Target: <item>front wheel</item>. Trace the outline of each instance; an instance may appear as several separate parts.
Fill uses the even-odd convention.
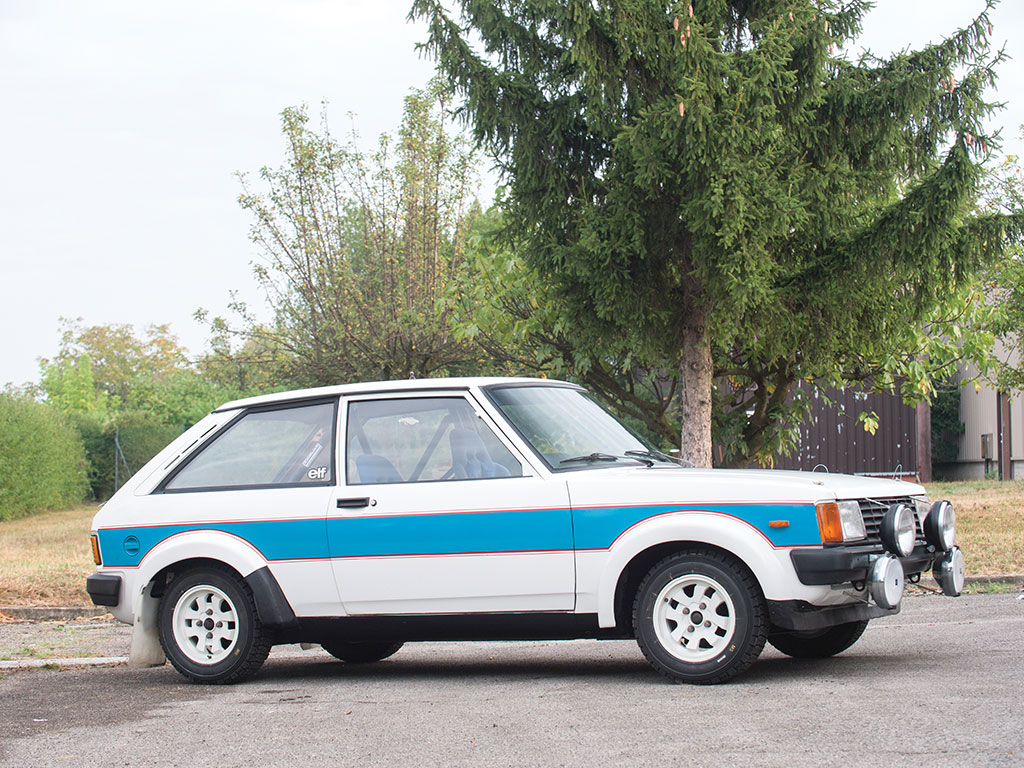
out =
[[[187,571],[173,581],[162,598],[159,610],[159,634],[161,644],[168,659],[178,672],[194,682],[217,684],[236,682],[251,676],[260,668],[269,653],[271,643],[258,618],[252,593],[244,582],[233,574],[220,569],[208,567]]]
[[[826,658],[837,654],[851,647],[861,636],[867,627],[868,621],[862,620],[842,624],[819,630],[796,632],[783,632],[768,635],[768,642],[780,652],[795,658]]]
[[[695,548],[666,557],[652,568],[639,587],[633,609],[634,629],[639,647],[655,669],[675,681],[699,684],[721,683],[744,671],[756,661],[764,646],[768,625],[764,599],[754,575],[741,562],[726,554],[711,549]]]

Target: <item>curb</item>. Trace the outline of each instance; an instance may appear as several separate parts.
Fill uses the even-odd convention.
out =
[[[46,667],[73,668],[122,665],[128,663],[128,657],[85,657],[81,658],[36,659],[0,660],[0,670],[11,670]]]
[[[0,613],[18,620],[38,622],[45,621],[67,621],[82,618],[89,618],[109,615],[109,609],[102,607],[64,607],[42,606],[38,607],[0,606]]]

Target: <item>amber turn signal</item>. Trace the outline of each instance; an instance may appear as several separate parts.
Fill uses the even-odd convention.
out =
[[[99,549],[98,538],[96,534],[92,534],[90,538],[94,560],[94,561],[97,566],[101,564],[100,550]]]
[[[822,543],[840,543],[844,542],[843,527],[837,502],[820,502],[816,506],[818,520]]]

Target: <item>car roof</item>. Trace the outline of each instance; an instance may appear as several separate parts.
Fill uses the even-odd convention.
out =
[[[271,393],[227,402],[215,409],[214,413],[250,407],[306,400],[336,397],[340,395],[375,394],[386,392],[406,393],[420,391],[454,390],[475,388],[499,384],[577,386],[567,382],[553,379],[522,377],[454,377],[413,379],[344,384]]]

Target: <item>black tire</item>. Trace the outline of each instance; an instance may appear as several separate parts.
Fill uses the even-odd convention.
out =
[[[272,645],[269,635],[260,622],[251,591],[246,583],[232,572],[213,567],[202,567],[182,573],[170,585],[161,600],[158,620],[160,641],[166,656],[177,671],[193,682],[209,684],[223,684],[237,682],[252,676],[265,661]]]
[[[344,642],[336,641],[321,644],[323,648],[334,657],[342,661],[352,664],[359,664],[377,662],[389,657],[396,653],[404,644],[403,642]]]
[[[713,549],[693,548],[665,558],[650,570],[638,589],[633,608],[634,630],[639,647],[655,670],[675,681],[696,684],[715,684],[727,681],[750,667],[762,652],[768,627],[766,604],[758,582],[746,566],[730,555]]]
[[[825,658],[841,653],[853,645],[862,635],[868,624],[867,619],[833,626],[822,630],[781,632],[769,634],[768,641],[771,645],[781,652],[795,658]]]

